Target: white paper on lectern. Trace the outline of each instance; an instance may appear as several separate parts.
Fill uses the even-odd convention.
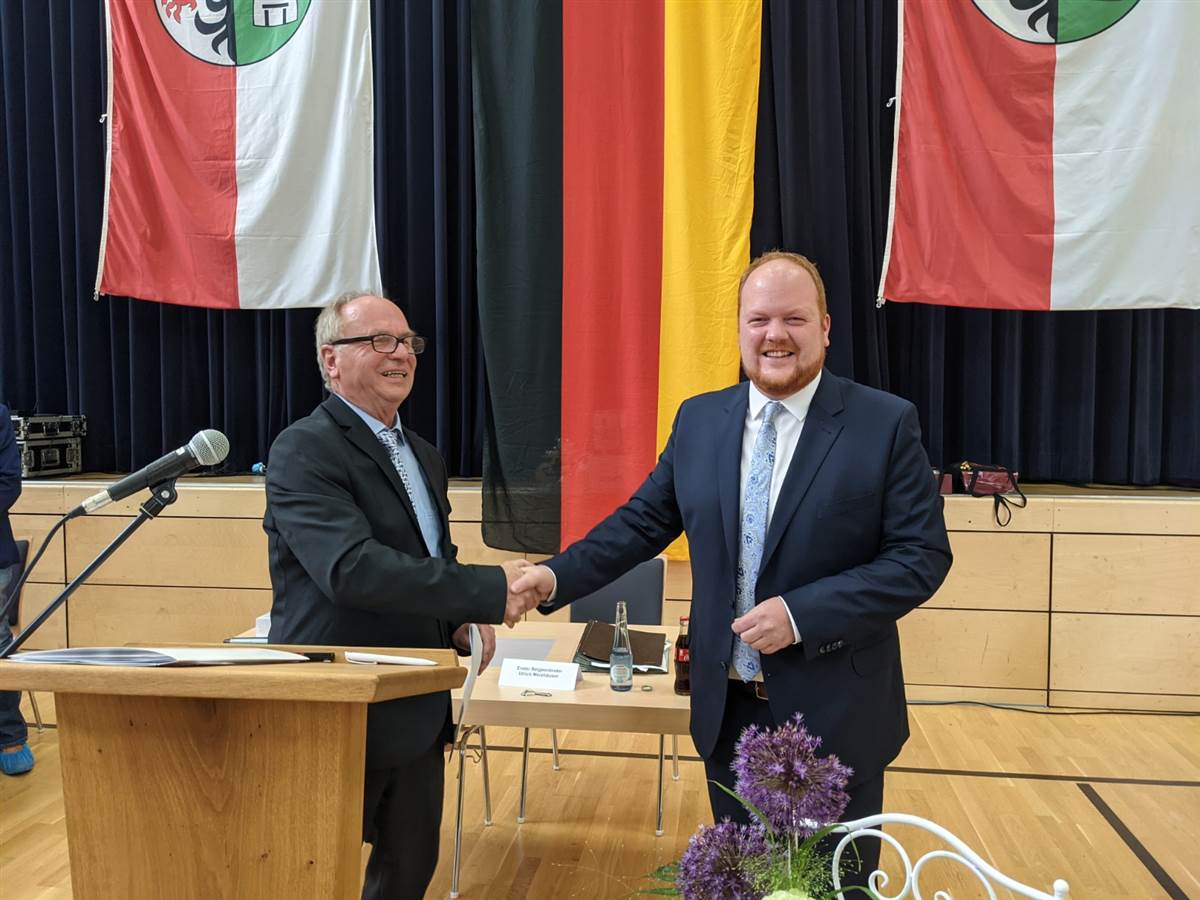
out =
[[[174,658],[175,664],[186,665],[207,665],[281,662],[308,662],[308,658],[299,653],[271,648],[239,647],[233,648],[174,647],[164,648],[148,647],[143,649],[170,655]]]
[[[54,664],[137,666],[184,666],[308,662],[308,658],[298,653],[268,648],[234,647],[210,648],[169,647],[165,648],[145,647],[80,647],[30,651],[12,656],[12,662]]]
[[[365,664],[381,664],[407,666],[433,666],[437,665],[436,661],[423,658],[386,654],[351,651],[345,652],[345,658],[348,663]]]

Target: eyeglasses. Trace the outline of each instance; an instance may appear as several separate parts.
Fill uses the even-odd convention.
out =
[[[417,335],[411,335],[401,338],[391,334],[381,333],[380,334],[368,335],[338,339],[330,342],[331,346],[345,345],[355,343],[369,342],[375,352],[383,354],[393,353],[402,342],[413,355],[420,355],[426,349],[426,339]]]

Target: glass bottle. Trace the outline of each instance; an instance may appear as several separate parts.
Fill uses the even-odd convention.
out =
[[[674,665],[675,669],[675,682],[674,689],[676,694],[683,695],[690,695],[690,643],[688,631],[689,621],[689,616],[681,616],[678,636],[675,645]]]
[[[613,647],[610,656],[610,687],[616,691],[628,691],[632,690],[633,674],[633,660],[627,620],[626,601],[618,601],[617,605]]]

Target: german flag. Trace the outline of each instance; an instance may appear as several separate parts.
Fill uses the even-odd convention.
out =
[[[484,464],[484,537],[492,547],[551,553],[577,539],[630,495],[654,466],[680,403],[691,395],[728,386],[740,376],[736,336],[737,277],[749,259],[762,14],[760,0],[566,0],[560,3],[493,0],[472,5],[472,50],[476,169],[478,289],[491,401]]]

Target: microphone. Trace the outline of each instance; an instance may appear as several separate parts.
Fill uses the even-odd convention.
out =
[[[197,433],[186,445],[118,481],[105,490],[99,492],[86,499],[70,513],[69,517],[93,513],[110,503],[122,500],[138,492],[179,476],[198,467],[216,465],[225,459],[229,450],[229,443],[225,435],[216,430],[208,429]]]

